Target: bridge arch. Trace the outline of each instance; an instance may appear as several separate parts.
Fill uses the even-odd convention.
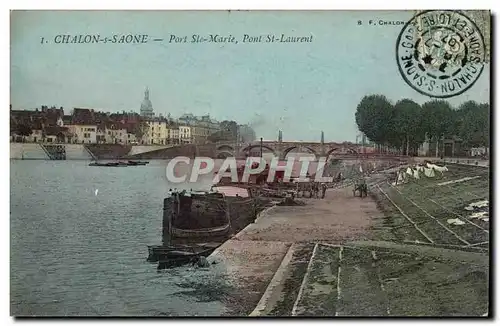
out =
[[[337,147],[335,148],[333,148],[327,151],[326,153],[326,157],[328,157],[335,152],[341,149],[342,148]]]
[[[312,154],[316,157],[318,156],[317,152],[315,150],[308,146],[302,146],[298,145],[300,146],[293,146],[288,148],[284,150],[282,154],[283,158],[287,158],[286,157],[292,150],[297,149],[302,149],[302,148],[306,149]]]
[[[222,144],[224,145],[221,145],[216,148],[218,152],[219,151],[226,151],[231,152],[229,151],[234,151],[234,148],[231,146],[226,144]]]
[[[343,149],[345,149],[345,152],[349,154],[359,155],[359,153],[355,148],[349,147],[348,148],[342,147],[336,147],[331,149],[326,152],[326,157],[328,157],[338,151],[340,151]]]
[[[217,154],[217,159],[225,159],[229,157],[234,157],[234,156],[233,152],[226,151],[222,151]]]
[[[244,148],[242,150],[243,153],[249,154],[252,149],[256,148],[260,148],[262,146],[259,144],[255,144],[257,145],[251,145]],[[262,145],[263,150],[264,149],[266,149],[271,152],[272,152],[273,155],[276,155],[276,153],[274,149],[268,146],[264,145]]]

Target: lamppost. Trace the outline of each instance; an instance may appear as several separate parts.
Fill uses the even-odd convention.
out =
[[[240,130],[238,125],[236,132],[236,137],[235,152],[235,156],[237,156],[239,152],[240,138]]]
[[[445,137],[444,132],[441,137],[442,143],[441,159],[442,158],[444,158],[445,154]]]

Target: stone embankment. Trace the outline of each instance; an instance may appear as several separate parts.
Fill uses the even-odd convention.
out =
[[[489,179],[483,178],[459,183],[444,194],[439,184],[443,180],[427,180],[420,186],[428,188],[440,187],[439,197],[434,196],[435,192],[420,193],[410,190],[420,185],[404,185],[402,189],[384,190],[398,206],[399,210],[388,200],[374,195],[379,187],[372,184],[372,197],[352,197],[352,187],[328,190],[326,199],[305,199],[306,206],[276,206],[263,213],[258,219],[216,250],[208,259],[215,263],[213,271],[230,286],[222,296],[227,310],[225,315],[277,316],[483,316],[488,313],[488,241],[488,227],[473,221],[460,229],[446,224],[446,219],[437,212],[448,210],[448,214],[461,214],[464,220],[466,215],[458,211],[461,204],[487,197],[487,187],[481,184]],[[451,165],[447,180],[463,178],[465,174],[477,175],[478,168],[460,165]],[[414,193],[411,198],[401,197],[406,188]],[[420,235],[421,229],[425,229],[428,241]],[[465,239],[467,243],[456,242],[460,238]]]
[[[60,147],[64,149],[63,159],[70,160],[91,160],[95,159],[106,160],[123,159],[132,158],[165,159],[174,157],[178,155],[192,157],[197,152],[186,146],[134,145],[106,144],[71,144],[27,143],[10,143],[10,158],[22,160],[50,160],[55,158],[51,154],[51,147]]]

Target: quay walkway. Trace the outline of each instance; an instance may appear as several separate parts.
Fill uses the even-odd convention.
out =
[[[253,224],[249,225],[244,229],[217,249],[209,258],[226,267],[225,276],[237,289],[234,295],[241,298],[233,301],[238,302],[237,307],[232,307],[232,314],[239,315],[248,315],[253,311],[284,259],[300,269],[294,276],[294,281],[300,286],[316,242],[324,242],[332,244],[338,244],[350,240],[363,239],[374,219],[382,214],[378,212],[375,202],[367,198],[353,197],[351,187],[340,189],[329,189],[326,194],[325,199],[300,199],[306,202],[306,206],[275,206],[262,213]],[[297,284],[293,287],[298,290]]]
[[[217,274],[217,279],[224,279],[231,289],[223,294],[223,302],[228,316],[468,316],[484,316],[488,311],[488,254],[462,251],[418,244],[396,243],[389,239],[379,239],[377,229],[386,228],[384,215],[371,197],[360,198],[352,196],[352,187],[327,190],[325,199],[304,199],[306,206],[275,206],[263,212],[255,221],[222,245],[208,258]]]

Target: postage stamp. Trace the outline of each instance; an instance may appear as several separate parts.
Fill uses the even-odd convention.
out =
[[[398,37],[396,45],[396,57],[399,70],[406,83],[420,93],[436,98],[450,98],[463,93],[473,86],[482,73],[486,56],[486,48],[484,38],[480,30],[473,20],[460,11],[440,10],[432,10],[419,13],[406,23]]]

